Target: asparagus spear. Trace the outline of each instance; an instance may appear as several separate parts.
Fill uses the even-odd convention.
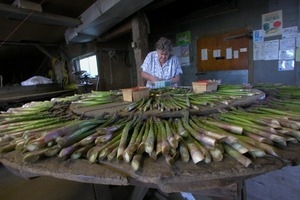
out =
[[[164,120],[165,125],[166,129],[166,131],[167,139],[169,143],[172,148],[177,148],[178,146],[178,142],[173,136],[172,129],[171,131],[171,126],[168,121]]]
[[[224,148],[227,154],[229,155],[240,163],[246,167],[248,167],[252,162],[251,160],[237,151],[229,145],[224,143]]]
[[[130,122],[128,122],[122,131],[121,136],[120,142],[118,148],[117,155],[117,159],[121,159],[123,156],[123,154],[127,144],[127,140],[129,133],[129,132],[133,126],[133,125],[135,122],[137,118],[138,117],[134,117]]]
[[[143,123],[144,122],[140,120],[134,128],[133,134],[131,136],[130,141],[128,145],[124,151],[123,156],[123,160],[124,158],[125,162],[129,163],[131,160],[133,155],[136,150],[137,146],[136,147],[135,143],[138,137],[140,128],[142,127]]]
[[[179,149],[181,160],[184,162],[189,162],[190,158],[189,150],[185,141],[183,140],[181,141],[180,141],[179,145]]]
[[[71,154],[71,159],[78,159],[84,156],[85,156],[89,149],[90,150],[93,146],[94,148],[94,144],[90,143],[92,144],[89,144],[82,146],[74,152]]]
[[[153,119],[152,116],[149,120],[149,130],[147,138],[145,142],[145,152],[147,152],[150,156],[154,148],[155,138],[155,124],[153,123]]]
[[[196,140],[197,138],[197,140],[209,145],[215,146],[217,141],[213,138],[200,133],[193,129],[185,119],[183,122],[184,129],[185,128]]]
[[[131,162],[131,167],[136,171],[140,168],[141,164],[142,156],[142,154],[138,153],[134,155]]]
[[[164,125],[164,124],[161,119],[157,118],[156,120],[158,125],[158,130],[161,134],[161,148],[162,154],[168,154],[170,150],[170,146],[168,142],[167,137],[166,129]]]
[[[188,138],[186,142],[187,146],[189,150],[190,155],[194,163],[196,164],[203,160],[204,159],[204,155],[203,154],[196,144],[194,142],[192,139]]]
[[[95,163],[98,157],[100,152],[105,148],[117,141],[120,141],[122,134],[117,135],[116,137],[104,144],[102,144],[95,146],[88,150],[87,154],[87,158],[91,163]]]

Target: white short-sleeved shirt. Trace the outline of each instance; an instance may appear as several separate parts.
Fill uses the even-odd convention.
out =
[[[148,53],[141,67],[142,71],[146,72],[151,75],[160,78],[158,79],[166,80],[170,79],[178,75],[183,73],[182,70],[178,57],[171,54],[169,58],[162,68],[158,59],[158,55],[157,51],[153,51]],[[148,80],[146,86],[151,88],[151,85]],[[177,86],[177,84],[173,84],[172,86]]]

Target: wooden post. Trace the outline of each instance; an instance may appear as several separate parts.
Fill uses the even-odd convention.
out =
[[[140,68],[143,62],[145,57],[149,51],[148,39],[148,35],[149,29],[146,17],[144,13],[142,13],[138,12],[136,16],[133,17],[132,22],[132,46],[134,54],[136,69],[137,85],[139,86],[143,86],[146,84],[141,76],[141,68]]]

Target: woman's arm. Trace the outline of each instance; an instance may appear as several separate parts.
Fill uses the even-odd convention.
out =
[[[154,82],[159,81],[159,78],[156,77],[151,75],[152,74],[150,74],[146,72],[142,71],[141,74],[142,78],[143,78],[148,81],[150,81],[153,85]]]
[[[172,78],[168,80],[172,81],[171,82],[171,84],[173,84],[178,83],[180,79],[180,75],[177,75]]]

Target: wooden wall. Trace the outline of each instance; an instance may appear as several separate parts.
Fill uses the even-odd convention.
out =
[[[198,72],[218,71],[229,70],[239,70],[248,69],[248,61],[249,57],[248,53],[249,49],[249,39],[248,35],[250,30],[245,29],[241,29],[243,30],[232,31],[215,35],[212,35],[204,37],[200,37],[197,41],[197,58],[198,62],[197,67]]]

